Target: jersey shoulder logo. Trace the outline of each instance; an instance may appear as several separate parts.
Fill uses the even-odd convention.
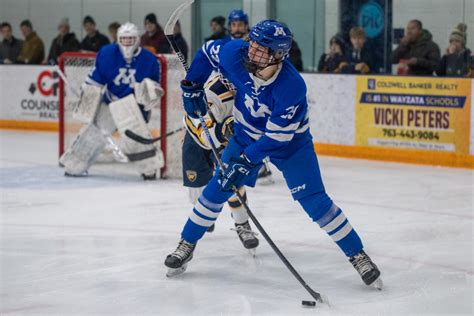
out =
[[[281,35],[285,36],[287,35],[284,30],[283,27],[275,26],[275,31],[274,36],[278,36]]]
[[[285,109],[288,111],[287,113],[280,116],[281,118],[290,120],[295,116],[296,112],[299,107],[299,105],[295,105],[297,106],[291,106]]]
[[[136,69],[124,68],[118,68],[119,72],[115,78],[114,78],[113,82],[116,86],[120,86],[121,84],[128,85],[132,88],[133,88],[133,86],[136,81],[135,77]]]

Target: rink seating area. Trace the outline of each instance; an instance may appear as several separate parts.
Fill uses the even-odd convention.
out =
[[[315,138],[315,145],[319,153],[336,156],[468,168],[474,168],[474,110],[472,95],[474,80],[430,77],[366,76],[315,74],[303,74],[308,90],[309,115],[312,133]],[[58,77],[53,66],[11,66],[0,68],[0,78],[3,89],[0,90],[0,128],[13,128],[43,130],[58,130]],[[179,91],[175,90],[173,100],[180,100]]]

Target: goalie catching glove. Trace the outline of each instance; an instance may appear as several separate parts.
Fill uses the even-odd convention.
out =
[[[145,111],[149,111],[157,107],[161,104],[161,98],[164,94],[164,90],[162,88],[160,84],[148,78],[144,78],[140,83],[134,83],[135,96],[137,103],[143,105]]]

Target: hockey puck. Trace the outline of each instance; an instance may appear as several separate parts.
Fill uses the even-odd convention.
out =
[[[302,303],[303,306],[308,307],[315,307],[316,305],[316,301],[311,301],[303,300]]]

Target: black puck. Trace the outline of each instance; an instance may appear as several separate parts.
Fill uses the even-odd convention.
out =
[[[316,305],[316,301],[311,301],[303,300],[302,303],[303,306],[308,307],[315,307]]]

